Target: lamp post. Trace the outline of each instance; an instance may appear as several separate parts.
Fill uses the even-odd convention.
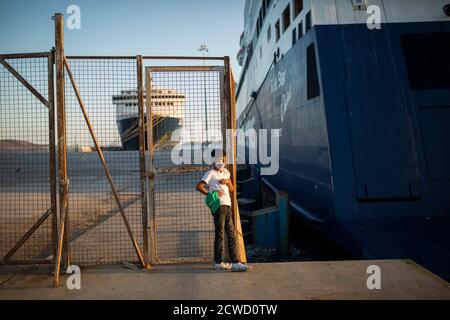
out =
[[[207,144],[208,142],[208,120],[207,103],[207,99],[206,80],[206,74],[204,70],[204,85],[205,113],[205,139]],[[202,52],[203,56],[203,66],[205,66],[205,53],[209,52],[207,45],[203,44],[202,44],[198,50],[198,51]]]

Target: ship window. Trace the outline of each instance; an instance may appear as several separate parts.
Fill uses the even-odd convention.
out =
[[[253,55],[253,42],[251,42],[248,46],[247,51],[248,49],[247,60],[249,60]]]
[[[280,20],[278,20],[275,24],[275,38],[276,42],[278,42],[280,38]]]
[[[298,16],[301,12],[303,9],[303,0],[294,0],[294,18]]]
[[[290,25],[291,20],[290,11],[290,5],[289,3],[283,12],[283,33],[285,32]]]
[[[308,32],[312,27],[312,21],[311,12],[308,12],[306,15],[306,28],[305,32]]]
[[[259,16],[256,23],[256,27],[257,37],[259,36]]]
[[[401,41],[410,83],[411,89],[416,90],[441,89],[450,89],[450,32],[435,33],[407,34],[401,36]]]
[[[262,9],[261,7],[259,14],[259,16],[257,22],[257,36],[258,38],[261,31],[263,23],[263,18],[264,20]]]
[[[274,55],[275,61],[278,57],[279,59],[280,53],[280,49],[279,46],[275,52],[274,51]]]
[[[296,42],[297,39],[296,28],[293,28],[292,33],[292,46],[294,46]]]
[[[303,31],[303,21],[301,21],[298,25],[298,39],[302,38],[304,34]]]
[[[307,47],[307,99],[309,100],[320,96],[320,90],[316,59],[314,42]]]
[[[260,18],[258,18],[257,23],[256,29],[257,33],[257,37],[259,37],[260,29]]]

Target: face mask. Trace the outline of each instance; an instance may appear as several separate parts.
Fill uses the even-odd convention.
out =
[[[219,170],[222,170],[225,166],[226,165],[222,162],[224,161],[218,161],[215,163],[215,167]]]

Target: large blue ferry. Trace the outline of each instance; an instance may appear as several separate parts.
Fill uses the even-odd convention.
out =
[[[280,169],[276,175],[261,177],[272,189],[289,192],[291,213],[302,218],[358,258],[383,259],[392,258],[411,259],[446,279],[450,279],[450,12],[449,1],[433,0],[246,0],[245,30],[241,38],[241,49],[237,57],[243,68],[237,90],[238,128],[281,129],[280,146]],[[258,165],[252,168],[255,175],[259,172]]]

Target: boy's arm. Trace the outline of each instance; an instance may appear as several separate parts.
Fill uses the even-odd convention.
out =
[[[205,195],[208,195],[209,191],[209,190],[205,181],[201,181],[197,184],[196,188],[198,191]],[[217,191],[220,198],[223,194],[223,191],[219,190],[220,191]]]
[[[224,179],[220,180],[221,185],[222,184],[224,184],[228,187],[229,191],[230,192],[234,192],[235,189],[230,179]]]
[[[229,190],[231,193],[234,192],[235,189],[233,184],[232,183],[231,179],[228,179],[226,185],[227,185]]]
[[[208,191],[206,182],[205,181],[201,181],[197,184],[196,188],[198,191],[205,195],[208,195],[209,191]]]
[[[196,189],[200,192],[205,195],[208,195],[209,191],[208,185],[211,180],[211,170],[207,172],[206,172],[202,179],[200,180],[196,186]]]

